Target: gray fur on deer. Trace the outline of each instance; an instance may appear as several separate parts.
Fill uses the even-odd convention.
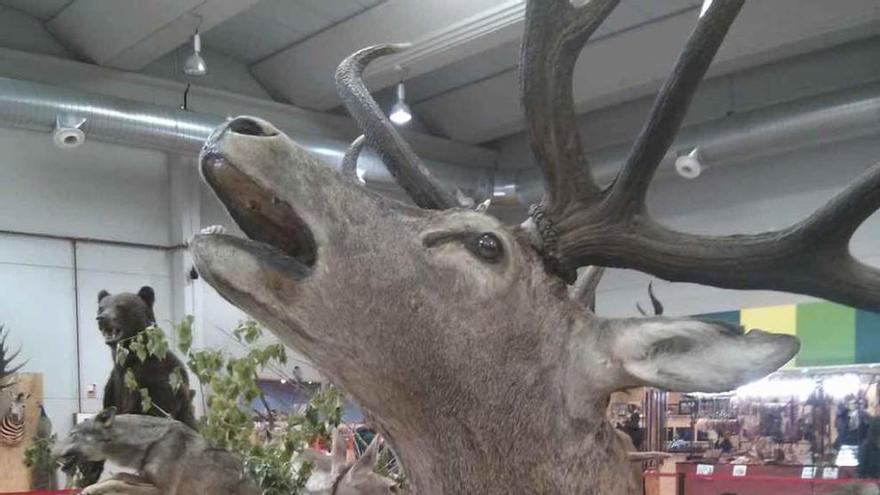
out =
[[[347,158],[348,176],[362,144],[375,150],[421,210],[382,197],[334,171],[265,121],[241,116],[215,130],[201,156],[201,174],[249,240],[218,233],[196,236],[191,244],[199,273],[223,296],[264,323],[287,344],[300,350],[355,398],[402,459],[412,493],[544,493],[620,495],[640,492],[624,444],[604,416],[610,392],[642,384],[680,391],[723,391],[758,378],[789,361],[800,347],[795,337],[744,330],[728,323],[664,317],[613,319],[599,318],[582,302],[591,289],[569,292],[576,268],[590,264],[640,269],[666,279],[737,288],[770,288],[816,295],[868,308],[880,308],[880,272],[855,262],[844,250],[851,233],[880,203],[880,167],[876,167],[811,217],[790,229],[751,236],[711,237],[676,233],[650,219],[643,204],[647,186],[676,133],[693,94],[743,1],[713,2],[699,21],[616,182],[606,189],[594,184],[580,146],[571,99],[571,74],[581,47],[618,2],[593,0],[577,8],[567,0],[529,0],[522,65],[523,96],[532,147],[545,175],[548,194],[523,225],[509,228],[481,210],[471,210],[438,183],[370,97],[360,74],[371,60],[402,48],[397,44],[362,49],[341,64],[336,77],[343,100],[364,133]]]

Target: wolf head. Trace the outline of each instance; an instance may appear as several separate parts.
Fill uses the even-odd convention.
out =
[[[373,471],[378,461],[379,437],[375,437],[361,457],[352,463],[347,461],[347,451],[345,437],[351,433],[346,426],[342,425],[333,431],[332,449],[330,455],[314,450],[307,450],[302,455],[302,460],[310,462],[313,466],[313,473],[306,487],[306,493],[314,495],[385,495],[398,492],[398,487],[395,481],[379,475]]]
[[[113,428],[116,416],[116,409],[112,407],[101,412],[94,418],[86,421],[74,427],[68,437],[60,441],[52,448],[52,456],[57,459],[62,469],[69,470],[74,464],[84,461],[101,461],[106,460],[107,452],[113,439]]]
[[[104,289],[98,295],[98,306],[97,320],[99,328],[107,344],[113,345],[121,341],[134,336],[155,322],[153,307],[155,300],[155,294],[152,288],[148,286],[144,286],[135,294],[125,292],[112,295]]]

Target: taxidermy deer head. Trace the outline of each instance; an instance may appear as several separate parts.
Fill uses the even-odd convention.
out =
[[[699,21],[615,182],[604,188],[595,183],[579,142],[571,93],[573,68],[582,45],[619,2],[612,0],[593,0],[578,8],[567,0],[528,1],[521,69],[523,98],[532,148],[546,180],[546,196],[521,226],[507,227],[481,210],[460,207],[454,195],[440,186],[372,99],[360,76],[371,60],[401,50],[401,45],[376,46],[359,51],[341,63],[335,77],[344,103],[365,134],[346,157],[347,172],[363,143],[377,151],[418,208],[384,198],[327,166],[266,121],[239,116],[217,129],[205,144],[200,164],[203,177],[249,239],[218,233],[196,236],[191,244],[199,273],[223,296],[262,322],[286,343],[304,353],[333,381],[348,390],[402,459],[413,493],[567,493],[615,495],[640,492],[623,445],[604,415],[610,392],[644,384],[679,391],[722,391],[759,378],[790,360],[799,348],[797,339],[723,323],[660,317],[617,319],[598,318],[566,290],[580,266],[593,265],[638,269],[665,279],[741,289],[773,289],[809,294],[870,309],[880,309],[880,272],[851,258],[846,244],[858,225],[880,205],[880,168],[876,167],[808,219],[788,229],[756,235],[713,237],[674,232],[650,219],[644,200],[651,178],[679,128],[691,97],[744,1],[714,1]]]

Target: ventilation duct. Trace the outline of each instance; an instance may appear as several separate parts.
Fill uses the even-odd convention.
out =
[[[702,160],[710,167],[791,150],[880,133],[880,84],[871,84],[854,90],[777,105],[684,129],[670,151],[658,173],[670,173],[676,155],[699,146]],[[196,154],[212,129],[223,122],[223,118],[111,97],[91,95],[58,87],[4,78],[0,78],[0,125],[52,133],[58,118],[85,120],[82,129],[89,139],[186,154]],[[498,211],[506,218],[512,219],[523,214],[526,206],[540,200],[543,190],[541,172],[536,168],[512,170],[469,167],[428,160],[428,166],[441,182],[479,201],[492,197]],[[391,194],[402,193],[379,158],[367,149],[359,161],[359,174],[370,187]],[[588,153],[599,183],[609,183],[619,168],[629,148],[622,145]],[[331,165],[338,168],[348,143],[332,139],[298,135],[296,141],[323,158]]]
[[[92,95],[64,88],[0,77],[0,125],[51,134],[56,127],[58,119],[84,121],[81,127],[88,139],[190,155],[196,155],[213,129],[224,122],[225,118],[106,96]],[[491,195],[494,170],[486,168],[474,168],[428,160],[427,165],[443,183],[473,198],[484,199]],[[359,159],[358,174],[369,186],[385,193],[402,197],[403,193],[377,155],[366,149]],[[348,143],[340,140],[295,134],[296,141],[339,170]]]

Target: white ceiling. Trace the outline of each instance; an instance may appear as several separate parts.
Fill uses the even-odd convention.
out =
[[[31,15],[42,21],[47,21],[56,15],[75,0],[0,0],[0,5],[11,7]]]
[[[206,45],[216,50],[235,57],[249,65],[256,63],[274,53],[291,46],[318,32],[348,19],[386,0],[263,0],[251,8],[229,19],[207,32],[204,39]]]
[[[214,52],[218,77],[192,81],[197,84],[233,86],[231,74],[253,93],[314,110],[339,110],[332,74],[337,63],[351,52],[373,43],[411,41],[415,46],[406,53],[377,62],[366,78],[380,101],[387,101],[400,75],[394,65],[401,64],[406,70],[408,98],[427,130],[461,141],[483,144],[522,130],[516,71],[522,22],[523,0],[0,0],[0,4],[33,17],[32,25],[20,22],[0,34],[0,46],[83,60],[105,66],[172,77],[194,29],[201,27],[210,64]],[[702,0],[624,0],[586,47],[576,70],[575,99],[580,113],[649,95],[660,85],[692,27]],[[827,0],[751,0],[746,5],[709,75],[717,76],[880,33],[880,3],[876,0],[836,0],[831,10]]]

